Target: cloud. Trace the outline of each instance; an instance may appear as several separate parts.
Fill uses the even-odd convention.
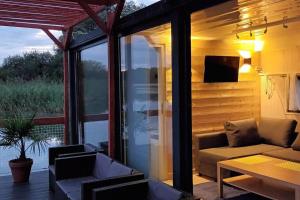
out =
[[[54,44],[52,40],[45,34],[41,30],[37,29],[16,28],[12,27],[0,27],[0,33],[1,37],[0,42],[0,64],[2,64],[5,57],[12,56],[22,54],[25,52],[37,50],[35,51],[43,51],[41,52],[48,51],[52,52],[54,48]],[[55,31],[56,32],[52,32],[57,38],[61,33],[62,32]]]

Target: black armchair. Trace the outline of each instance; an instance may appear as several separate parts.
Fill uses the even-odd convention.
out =
[[[137,181],[129,182],[125,183],[116,185],[93,189],[93,196],[92,200],[117,200],[121,199],[126,200],[189,200],[193,199],[192,195],[187,194],[183,192],[177,190],[159,181],[151,180],[141,180]]]
[[[111,186],[115,184],[119,184],[124,183],[131,181],[135,181],[143,179],[144,175],[124,165],[112,160],[112,159],[105,155],[100,153],[95,154],[79,156],[64,158],[57,158],[55,162],[56,182],[55,195],[55,199],[60,200],[65,200],[69,199],[74,200],[90,200],[92,197],[92,190],[96,188]]]
[[[55,165],[55,159],[58,158],[68,157],[75,156],[84,155],[95,154],[102,151],[97,149],[97,147],[90,144],[81,144],[77,145],[70,145],[54,147],[50,147],[48,151],[49,151],[49,187],[54,193],[55,187],[56,176],[55,173],[55,168],[54,163]]]

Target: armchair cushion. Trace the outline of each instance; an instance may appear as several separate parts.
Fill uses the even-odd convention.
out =
[[[110,167],[107,172],[107,177],[106,175],[107,179],[109,177],[121,176],[126,175],[131,175],[133,171],[134,170],[130,168],[115,161],[113,161]]]
[[[79,194],[79,198],[80,197],[80,193],[81,183],[84,181],[90,181],[95,180],[97,179],[92,176],[88,176],[86,177],[82,177],[78,178],[68,179],[61,180],[56,182],[58,187],[68,196],[69,196],[68,194],[75,191]]]
[[[108,169],[110,169],[111,166],[113,161],[111,158],[103,154],[98,153],[96,156],[95,166],[93,172],[93,176],[94,176],[99,179],[105,179],[107,177],[107,173]]]

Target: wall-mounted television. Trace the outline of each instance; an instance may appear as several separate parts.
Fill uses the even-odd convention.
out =
[[[205,56],[205,64],[204,81],[205,83],[224,82],[238,82],[239,67],[240,57],[232,56]]]

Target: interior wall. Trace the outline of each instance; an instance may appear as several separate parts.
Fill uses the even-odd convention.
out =
[[[264,117],[289,118],[295,119],[300,123],[300,114],[298,113],[287,112],[288,98],[292,98],[295,91],[289,91],[289,82],[295,81],[295,74],[300,72],[300,42],[299,38],[300,34],[299,30],[300,26],[298,22],[295,24],[289,24],[289,27],[285,29],[281,26],[271,29],[269,33],[264,36],[265,45],[261,55],[261,66],[265,75],[261,77],[261,116]],[[297,126],[297,131],[300,131],[300,125]],[[285,74],[286,77],[281,76],[278,74]],[[273,75],[271,76],[265,76],[267,75]]]
[[[254,69],[247,73],[239,73],[239,82],[229,83],[203,83],[204,77],[204,60],[206,55],[229,56],[240,56],[239,51],[242,46],[231,40],[211,40],[213,41],[205,40],[192,40],[192,123],[193,135],[218,131],[222,131],[224,123],[229,120],[237,120],[255,117],[258,120],[260,116],[260,81],[258,75]],[[258,58],[252,56],[252,63],[258,63]],[[193,149],[195,156],[196,150],[196,143],[195,139]],[[242,64],[242,58],[241,60],[240,67]]]

